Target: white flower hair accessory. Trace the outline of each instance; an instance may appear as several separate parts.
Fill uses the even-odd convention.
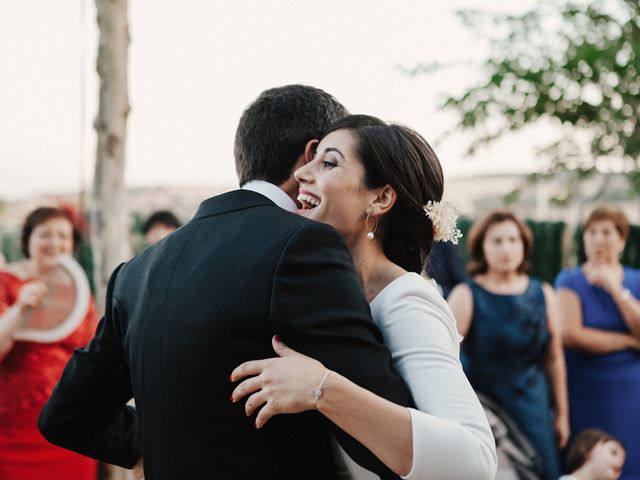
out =
[[[454,244],[458,245],[458,241],[462,236],[461,231],[457,228],[456,223],[458,216],[450,203],[446,202],[429,201],[423,208],[427,217],[430,219],[433,225],[434,241],[450,241]]]

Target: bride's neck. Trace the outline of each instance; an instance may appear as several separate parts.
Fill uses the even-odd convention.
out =
[[[384,253],[382,246],[378,241],[373,241],[366,238],[363,240],[352,243],[349,247],[355,267],[368,302],[369,302],[390,282],[405,272],[402,268],[396,265],[389,260]]]

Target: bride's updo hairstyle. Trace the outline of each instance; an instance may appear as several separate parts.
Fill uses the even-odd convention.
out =
[[[351,115],[333,123],[327,133],[345,129],[352,133],[355,143],[354,152],[364,167],[364,184],[369,189],[382,187],[388,184],[396,191],[397,199],[392,209],[380,218],[376,236],[381,239],[384,252],[389,259],[406,270],[418,273],[422,271],[426,257],[431,250],[434,234],[432,221],[426,216],[423,207],[430,201],[440,201],[443,195],[444,181],[441,165],[434,151],[423,137],[408,127],[392,124],[388,124],[377,118],[365,115]]]

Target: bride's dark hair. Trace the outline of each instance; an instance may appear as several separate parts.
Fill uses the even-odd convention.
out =
[[[364,182],[367,188],[378,188],[388,184],[394,189],[397,195],[396,203],[390,211],[380,219],[376,235],[381,238],[384,252],[389,259],[406,270],[420,273],[433,243],[433,225],[422,208],[429,201],[440,201],[443,195],[444,181],[441,165],[434,151],[423,137],[410,128],[395,124],[388,124],[377,118],[365,115],[351,115],[337,121],[331,125],[327,134],[333,131],[347,129],[352,133],[355,142],[354,153],[362,163],[365,171]]]

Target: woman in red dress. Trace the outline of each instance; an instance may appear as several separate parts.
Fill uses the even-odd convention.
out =
[[[27,216],[22,233],[22,250],[27,260],[9,266],[6,271],[0,271],[0,480],[96,480],[96,461],[50,444],[40,435],[37,426],[38,416],[75,348],[85,346],[93,336],[97,322],[96,313],[86,279],[76,263],[66,256],[72,254],[80,238],[69,214],[63,210],[52,208],[38,208]],[[66,276],[60,274],[60,264],[65,266]]]

